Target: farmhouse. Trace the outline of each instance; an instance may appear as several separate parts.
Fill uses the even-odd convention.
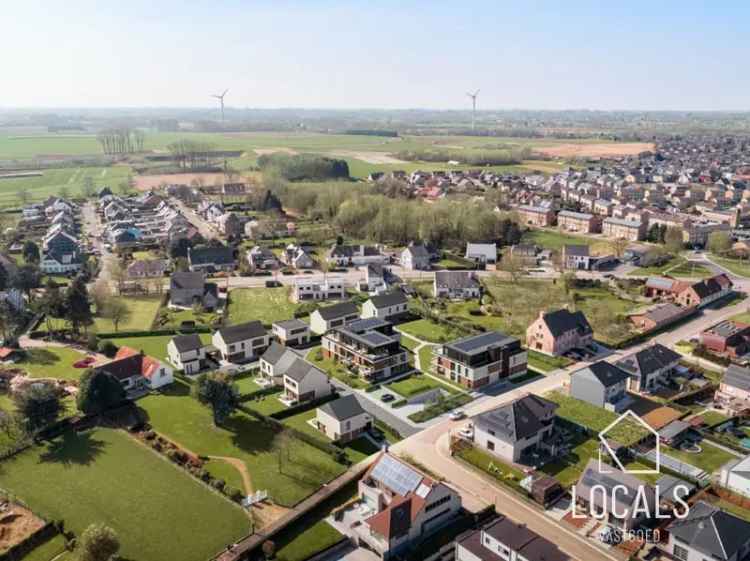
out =
[[[479,298],[481,294],[481,286],[475,274],[469,271],[437,271],[434,276],[433,289],[433,293],[435,298],[464,299]]]
[[[384,560],[408,552],[411,545],[422,541],[435,534],[455,519],[461,507],[461,499],[459,494],[443,482],[436,481],[418,471],[410,465],[388,453],[382,453],[358,483],[359,499],[371,512],[355,530],[357,539]]]
[[[546,312],[540,311],[538,318],[527,328],[526,337],[526,347],[550,355],[556,356],[564,354],[572,349],[588,347],[593,343],[593,331],[584,314],[580,311],[572,312],[566,309],[562,309],[552,312]]]
[[[346,324],[359,319],[359,312],[356,305],[352,302],[343,302],[334,305],[317,309],[310,316],[310,329],[314,334],[322,335],[331,329],[342,326]]]
[[[372,418],[362,407],[354,394],[349,394],[317,407],[315,423],[318,429],[322,431],[326,436],[332,440],[345,443],[355,439],[368,430],[372,424]]]
[[[468,388],[477,388],[495,383],[501,379],[522,374],[527,371],[527,353],[521,346],[519,339],[494,331],[466,337],[435,348],[432,364],[435,373]]]
[[[400,318],[407,314],[408,310],[408,302],[406,296],[400,291],[372,297],[363,304],[361,318],[377,318],[390,321]]]
[[[625,409],[632,401],[627,395],[627,383],[630,375],[616,366],[605,361],[599,361],[574,372],[570,376],[570,396],[598,407],[619,413]]]
[[[473,417],[474,433],[474,440],[477,445],[506,462],[515,463],[534,463],[531,453],[542,453],[554,457],[557,453],[560,442],[555,433],[554,428],[555,411],[559,405],[535,395],[530,394]]]
[[[204,344],[198,334],[188,334],[186,335],[179,335],[172,338],[167,345],[167,351],[170,362],[178,369],[182,370],[186,374],[195,374],[205,367],[207,355],[208,345]]]
[[[253,361],[267,349],[270,343],[269,336],[262,323],[257,320],[221,328],[212,335],[212,343],[219,352],[221,358],[226,361],[237,363]]]

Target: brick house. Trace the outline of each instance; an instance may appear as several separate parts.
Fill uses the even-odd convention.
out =
[[[700,335],[700,340],[702,345],[714,353],[727,356],[731,358],[736,358],[750,352],[750,325],[743,323],[730,320],[726,320],[704,331]]]
[[[550,226],[554,224],[555,214],[551,209],[542,207],[530,206],[521,206],[516,209],[516,212],[522,224],[537,226],[542,227]]]
[[[593,331],[585,316],[581,311],[571,312],[565,308],[551,312],[540,311],[536,320],[526,330],[526,344],[527,348],[550,355],[559,356],[572,349],[586,347],[593,343]]]
[[[557,224],[559,228],[566,231],[588,233],[595,233],[599,231],[601,226],[600,217],[592,214],[569,211],[560,211],[557,216]]]
[[[715,276],[695,283],[678,293],[676,299],[677,303],[685,307],[694,306],[703,307],[730,294],[733,290],[733,282],[724,274],[720,274]]]

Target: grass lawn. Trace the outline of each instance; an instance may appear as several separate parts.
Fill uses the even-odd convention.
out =
[[[554,477],[560,482],[563,487],[568,488],[577,482],[586,465],[590,459],[597,457],[599,439],[576,435],[576,441],[569,454],[564,457],[543,466],[540,471],[545,473]]]
[[[509,485],[517,491],[522,491],[518,483],[525,477],[523,472],[512,466],[506,464],[498,458],[474,446],[470,446],[459,451],[456,455],[463,460],[479,470],[506,485]]]
[[[235,379],[234,383],[237,387],[239,391],[240,395],[244,395],[249,394],[262,389],[255,381],[254,377],[250,376],[246,376],[246,377]]]
[[[432,370],[431,366],[431,362],[433,355],[434,345],[425,345],[418,351],[418,355],[420,360],[420,368],[423,372],[427,372]]]
[[[666,272],[668,275],[679,278],[681,277],[690,278],[706,278],[713,276],[713,272],[703,265],[696,263],[689,262],[686,260],[673,268],[669,268]]]
[[[546,230],[536,229],[526,232],[523,236],[522,243],[529,244],[535,244],[548,249],[557,250],[561,250],[564,245],[592,245],[595,241],[590,238],[568,234],[552,230]]]
[[[414,353],[414,349],[420,344],[417,340],[410,337],[402,334],[401,339],[401,345]]]
[[[741,313],[730,318],[731,320],[744,323],[750,323],[750,311],[746,311],[748,312]]]
[[[655,485],[662,475],[660,474],[633,474],[637,477],[646,483],[651,485]],[[638,461],[632,461],[625,464],[625,468],[632,470],[644,470],[653,469],[653,467]]]
[[[142,350],[145,354],[156,358],[163,359],[167,358],[167,345],[173,336],[168,335],[164,336],[127,337],[114,338],[110,339],[119,347],[124,345],[137,350]],[[206,343],[211,343],[211,333],[201,333],[199,335],[202,341]]]
[[[266,324],[270,324],[276,321],[293,318],[295,310],[300,306],[289,301],[289,287],[279,287],[277,288],[262,288],[234,289],[229,292],[228,317],[229,324],[235,324],[255,320],[259,320]]]
[[[33,549],[30,553],[23,557],[23,561],[50,561],[63,551],[65,551],[65,539],[60,533],[43,544]]]
[[[721,413],[714,411],[705,411],[698,414],[703,418],[705,424],[709,426],[717,425],[729,419],[729,417]]]
[[[348,371],[345,366],[337,363],[332,359],[323,357],[320,346],[311,349],[306,356],[306,359],[328,374],[330,376],[355,389],[364,389],[368,384],[364,380]]]
[[[423,341],[437,343],[450,341],[460,337],[460,333],[448,326],[430,321],[426,319],[420,319],[401,324],[397,327],[400,331],[413,336]],[[406,340],[406,337],[401,338]]]
[[[735,456],[721,449],[711,445],[705,439],[698,444],[703,450],[699,453],[690,453],[683,450],[679,450],[666,446],[662,446],[662,453],[694,466],[705,471],[710,474],[717,470],[727,462],[736,458]]]
[[[742,260],[723,257],[720,257],[714,254],[710,254],[710,259],[717,264],[727,269],[738,276],[750,277],[750,262],[747,260]]]
[[[280,389],[276,392],[271,394],[267,394],[248,401],[244,402],[245,406],[264,415],[268,416],[286,409],[285,405],[281,403],[278,398],[282,390]]]
[[[97,429],[83,433],[69,433],[49,444],[32,449],[4,462],[0,477],[0,485],[17,495],[37,512],[50,519],[65,519],[66,527],[79,534],[91,523],[105,523],[117,531],[122,545],[121,554],[125,557],[142,561],[160,561],[167,559],[203,561],[218,552],[224,545],[250,533],[249,519],[239,508],[146,447],[131,439],[126,433],[110,429]],[[165,539],[163,522],[169,520],[169,539]]]
[[[550,356],[537,352],[533,350],[527,349],[528,357],[528,366],[536,370],[544,373],[568,366],[573,363],[573,361],[563,356]]]
[[[575,424],[586,427],[598,433],[602,431],[620,416],[614,413],[555,391],[544,395],[544,397],[558,404],[556,415]],[[631,444],[638,441],[648,433],[647,429],[632,419],[627,419],[613,427],[607,436],[623,445]]]
[[[286,418],[282,421],[285,425],[289,426],[316,438],[324,442],[330,442],[329,438],[320,431],[310,425],[308,421],[316,417],[316,409]],[[378,452],[379,448],[372,443],[368,438],[362,436],[342,447],[348,457],[353,463],[357,463],[362,460],[371,455]]]
[[[118,300],[124,303],[127,307],[131,314],[127,321],[121,322],[117,329],[123,331],[134,330],[149,330],[162,300],[158,297],[120,297]],[[93,330],[100,333],[110,333],[115,332],[115,328],[111,320],[97,316],[94,321]]]
[[[419,423],[427,421],[442,414],[472,402],[473,398],[470,394],[464,393],[458,393],[437,403],[427,406],[421,411],[409,415],[408,418],[414,422]]]
[[[409,376],[393,383],[387,384],[387,387],[406,398],[416,395],[435,388],[440,388],[451,394],[459,393],[456,388],[440,382],[434,378],[421,374],[413,374]]]
[[[329,481],[343,472],[345,468],[331,459],[329,455],[306,443],[268,426],[256,419],[237,412],[229,418],[223,427],[214,427],[210,410],[188,395],[190,390],[185,384],[177,382],[167,391],[160,395],[149,395],[137,403],[145,410],[154,429],[197,454],[238,458],[246,464],[255,489],[267,490],[274,500],[283,505],[293,505],[319,488],[322,483]]]
[[[320,552],[334,545],[342,539],[343,535],[324,520],[319,520],[310,527],[305,528],[297,534],[297,536],[281,547],[276,553],[275,559],[278,561],[303,561],[309,558],[312,553]]]
[[[28,349],[26,358],[17,363],[17,367],[25,369],[32,378],[54,378],[68,380],[78,380],[85,369],[74,368],[72,364],[85,358],[85,354],[66,347],[51,347]]]
[[[672,257],[663,264],[643,267],[638,267],[626,274],[629,276],[634,276],[638,277],[643,276],[661,275],[665,274],[666,270],[673,268],[680,265],[686,261],[684,258],[676,257]]]
[[[196,326],[212,326],[222,317],[218,314],[213,312],[200,312],[196,313],[193,309],[170,309],[167,307],[162,307],[158,312],[154,327],[157,329],[180,328],[183,322],[194,322]]]
[[[235,467],[229,463],[219,459],[213,459],[205,464],[205,469],[214,477],[223,479],[227,485],[231,486],[244,492],[245,490],[242,476],[236,467]]]

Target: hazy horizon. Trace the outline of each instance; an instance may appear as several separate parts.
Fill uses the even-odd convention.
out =
[[[639,0],[623,6],[584,1],[562,6],[548,1],[527,4],[478,1],[470,4],[455,2],[344,2],[328,0],[227,2],[186,4],[169,0],[158,4],[137,0],[124,5],[102,5],[91,0],[76,0],[66,3],[33,1],[4,8],[6,27],[0,39],[6,77],[0,102],[2,109],[209,109],[218,105],[209,95],[228,89],[227,108],[270,110],[467,110],[472,106],[465,92],[479,88],[478,110],[746,112],[750,107],[747,96],[750,79],[741,72],[750,41],[743,29],[750,7],[742,2],[715,9],[705,3],[668,1],[654,4]]]

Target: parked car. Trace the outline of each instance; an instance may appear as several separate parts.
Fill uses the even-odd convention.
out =
[[[395,396],[392,394],[385,394],[380,397],[380,400],[385,403],[391,402],[391,401],[395,400]]]
[[[465,412],[462,410],[454,410],[449,413],[449,418],[454,421],[461,420],[465,418],[466,416]]]

